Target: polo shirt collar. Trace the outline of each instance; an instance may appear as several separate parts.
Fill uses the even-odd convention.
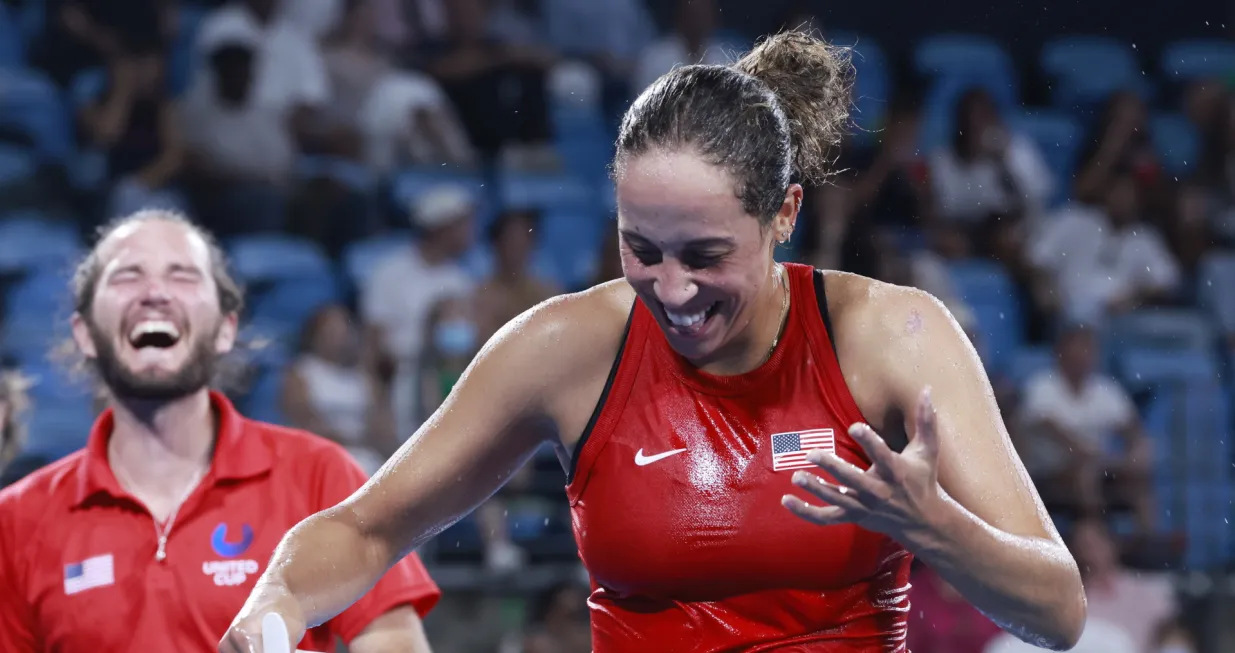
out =
[[[211,483],[223,480],[241,480],[257,476],[270,470],[273,464],[273,453],[268,444],[222,393],[211,391],[209,396],[215,412],[218,416],[218,430],[213,459],[205,481]],[[114,426],[114,411],[109,407],[98,417],[93,426],[82,458],[78,466],[78,489],[75,505],[80,505],[93,495],[101,492],[117,497],[129,496],[120,486],[110,466],[107,450]]]

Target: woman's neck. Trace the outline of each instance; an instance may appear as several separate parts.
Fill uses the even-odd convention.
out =
[[[771,357],[778,342],[787,319],[790,300],[789,284],[786,273],[780,264],[774,264],[764,290],[751,308],[752,316],[744,335],[739,336],[710,360],[699,365],[701,371],[720,376],[733,376],[747,373],[760,367]]]

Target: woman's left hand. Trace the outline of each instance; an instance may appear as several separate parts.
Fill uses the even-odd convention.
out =
[[[943,492],[938,482],[939,447],[934,410],[928,389],[923,391],[916,408],[913,437],[901,453],[893,452],[883,439],[866,424],[855,424],[849,428],[850,435],[864,450],[873,464],[865,471],[831,453],[820,450],[809,452],[808,459],[836,479],[835,485],[806,470],[795,471],[793,482],[831,505],[813,506],[792,495],[784,495],[781,503],[797,516],[820,525],[849,523],[887,535],[900,541],[929,527],[931,514],[936,514]]]

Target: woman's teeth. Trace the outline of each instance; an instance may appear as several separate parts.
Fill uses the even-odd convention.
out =
[[[680,327],[690,327],[700,323],[705,320],[709,312],[712,307],[710,306],[703,310],[693,314],[676,313],[665,309],[666,318],[674,325]]]

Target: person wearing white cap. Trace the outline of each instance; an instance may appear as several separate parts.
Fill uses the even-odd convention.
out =
[[[468,189],[453,185],[441,185],[427,190],[414,201],[410,218],[418,236],[412,246],[393,253],[377,264],[371,276],[361,284],[360,313],[366,324],[381,342],[386,353],[395,363],[394,402],[398,432],[405,434],[412,432],[417,424],[415,409],[417,360],[423,346],[425,326],[430,309],[440,299],[448,295],[471,295],[476,284],[456,260],[472,245],[475,199]]]

